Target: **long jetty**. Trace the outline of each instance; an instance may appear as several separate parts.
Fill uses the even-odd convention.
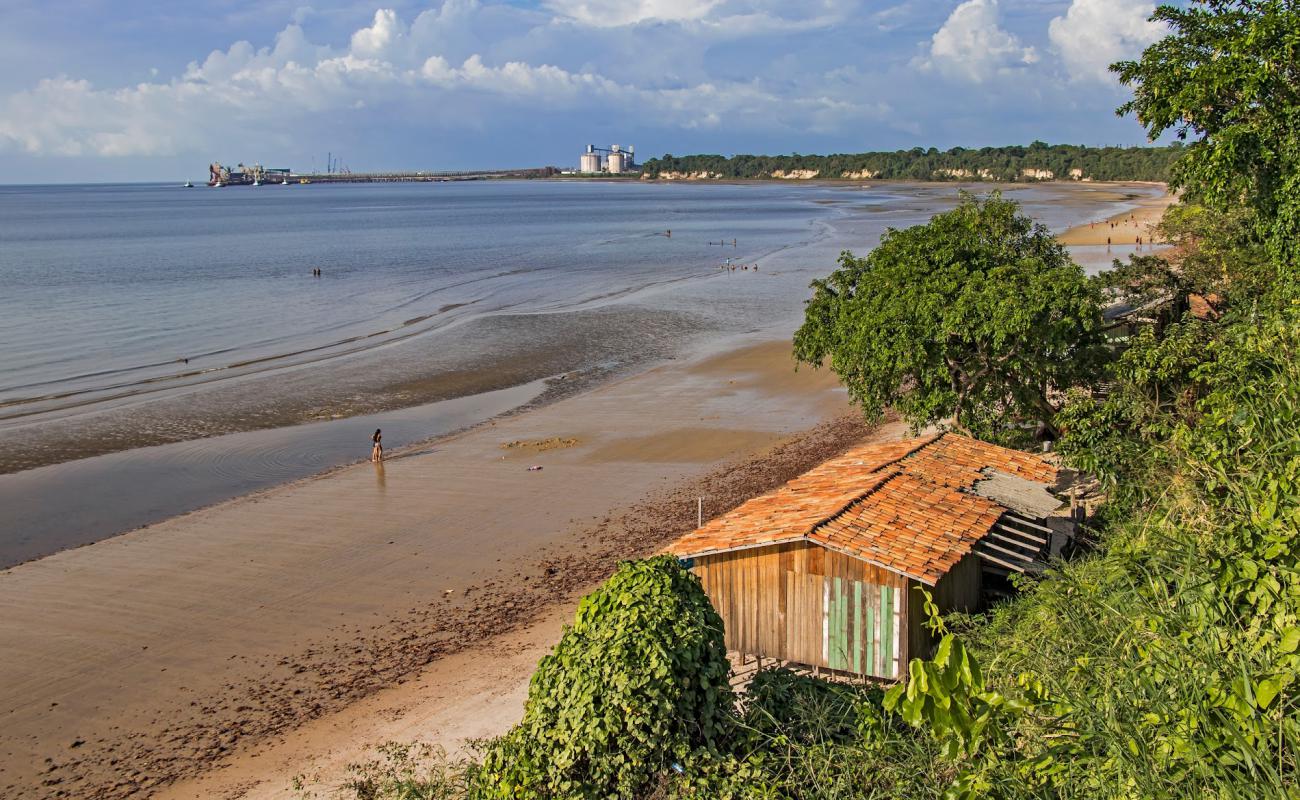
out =
[[[312,183],[358,183],[389,182],[440,182],[514,178],[534,178],[549,177],[560,173],[557,167],[542,167],[518,169],[502,170],[439,172],[343,173],[291,173],[290,180],[306,180]]]

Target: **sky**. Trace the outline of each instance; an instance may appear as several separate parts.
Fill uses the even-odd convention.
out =
[[[1133,0],[599,0],[373,0],[175,0],[5,0],[0,6],[0,183],[205,179],[209,161],[254,163],[303,171],[323,168],[329,151],[354,171],[574,166],[587,143],[634,145],[640,159],[667,153],[819,153],[1052,142],[1095,145],[1144,143],[1142,127],[1113,113],[1128,94],[1105,69],[1114,60],[1135,57],[1164,31],[1148,18],[1155,4]]]

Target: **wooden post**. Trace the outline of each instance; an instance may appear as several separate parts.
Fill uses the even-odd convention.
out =
[[[697,499],[697,527],[702,527],[702,496]]]

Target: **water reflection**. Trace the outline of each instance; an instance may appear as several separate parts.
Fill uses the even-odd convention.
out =
[[[379,414],[268,430],[232,434],[122,452],[0,476],[0,568],[70,547],[86,544],[216,502],[320,472],[334,466],[362,460],[369,452],[358,452],[358,442],[365,442],[376,427],[382,426],[394,449],[469,426],[523,405],[545,390],[541,380],[512,388]],[[380,493],[386,489],[382,462],[375,464]]]

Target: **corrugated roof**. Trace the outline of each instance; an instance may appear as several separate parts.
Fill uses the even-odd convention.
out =
[[[769,493],[749,500],[729,513],[682,537],[667,550],[682,557],[700,556],[782,543],[807,540],[933,585],[987,533],[1007,508],[989,498],[968,491],[992,469],[1034,483],[1049,485],[1056,480],[1056,468],[1039,456],[993,445],[949,432],[888,443],[861,446],[822,464]]]

